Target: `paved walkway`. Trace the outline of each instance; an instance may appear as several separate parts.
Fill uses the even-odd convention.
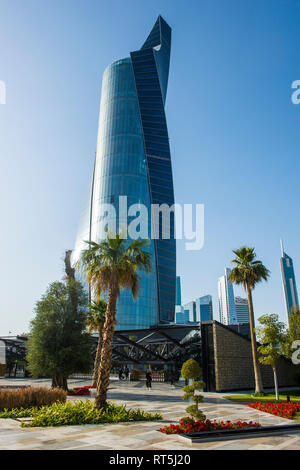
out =
[[[182,392],[180,388],[161,383],[153,383],[153,389],[148,392],[143,382],[133,383],[112,381],[108,400],[120,404],[126,403],[128,407],[139,408],[153,412],[161,412],[163,416],[163,421],[157,422],[72,426],[68,426],[49,428],[21,428],[18,421],[0,419],[0,450],[8,449],[21,450],[61,450],[73,449],[88,450],[96,449],[117,450],[138,450],[142,449],[157,450],[195,450],[199,449],[216,450],[234,449],[239,450],[249,449],[258,450],[300,449],[300,432],[264,437],[260,437],[223,441],[217,441],[193,444],[176,435],[168,436],[161,433],[157,430],[166,424],[178,421],[180,417],[184,416],[187,403],[182,400]],[[264,425],[290,424],[288,420],[257,411],[246,406],[230,402],[219,394],[213,393],[204,393],[205,398],[201,408],[209,419],[238,420],[257,421]],[[25,381],[37,385],[49,386],[49,381]],[[0,380],[0,385],[10,383],[16,383],[16,381]],[[87,384],[76,380],[76,386]],[[72,396],[71,400],[77,399]],[[69,385],[74,385],[75,381]]]

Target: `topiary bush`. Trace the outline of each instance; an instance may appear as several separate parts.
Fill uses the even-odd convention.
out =
[[[202,375],[202,370],[200,366],[197,361],[193,359],[188,359],[182,366],[181,372],[181,376],[186,379],[196,379],[201,377]]]
[[[191,399],[196,404],[191,405],[186,408],[186,412],[193,417],[200,421],[205,421],[206,417],[203,413],[199,408],[199,403],[203,402],[203,396],[195,393],[197,390],[201,390],[205,385],[203,381],[198,380],[194,380],[202,376],[202,370],[198,362],[193,359],[190,359],[184,363],[181,370],[181,374],[183,378],[188,379],[193,379],[193,383],[190,385],[186,385],[183,389],[184,394],[182,398],[183,400],[187,400]]]
[[[44,387],[38,387],[34,388],[27,388],[15,390],[0,390],[0,410],[9,410],[21,408],[25,408],[40,407],[46,405],[51,405],[57,402],[65,402],[67,397],[67,393],[60,389],[48,389]]]

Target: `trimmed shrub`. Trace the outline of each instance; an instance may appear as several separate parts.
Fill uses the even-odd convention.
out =
[[[201,377],[202,375],[202,370],[198,362],[193,359],[189,359],[182,365],[181,374],[181,376],[185,379],[196,379]]]
[[[27,388],[15,390],[0,390],[0,410],[9,410],[21,408],[25,408],[40,407],[46,405],[51,405],[57,402],[65,402],[67,397],[67,393],[60,389],[48,389],[44,387],[38,387],[34,388]]]
[[[202,376],[202,370],[197,361],[190,359],[184,363],[181,370],[181,374],[183,378],[188,379],[193,379],[193,383],[190,385],[186,385],[183,389],[184,394],[182,398],[183,400],[187,400],[191,399],[196,404],[191,405],[186,408],[186,412],[196,419],[200,421],[205,421],[206,417],[202,411],[200,410],[198,404],[203,402],[203,396],[195,393],[197,390],[201,390],[205,385],[203,381],[194,380]]]

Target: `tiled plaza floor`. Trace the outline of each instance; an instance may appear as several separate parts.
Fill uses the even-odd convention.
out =
[[[172,422],[177,423],[180,417],[184,416],[187,403],[182,400],[182,389],[165,384],[154,383],[152,391],[147,391],[144,382],[133,383],[112,381],[108,400],[120,404],[126,403],[128,407],[139,408],[153,412],[160,411],[163,416],[163,420],[159,422],[131,423],[96,425],[68,426],[49,428],[21,428],[18,421],[0,419],[0,450],[8,449],[13,450],[49,450],[70,449],[90,450],[94,449],[119,450],[137,450],[141,449],[158,450],[218,450],[235,449],[240,450],[249,449],[258,450],[262,449],[283,450],[300,449],[300,431],[287,433],[281,435],[250,438],[235,440],[207,442],[192,444],[177,435],[167,436],[157,431],[160,427]],[[204,403],[200,406],[209,419],[251,420],[266,425],[290,424],[288,420],[257,411],[246,406],[230,402],[224,399],[220,394],[212,393],[204,393]],[[35,381],[34,384],[49,386],[49,382]],[[0,385],[10,382],[0,380]],[[17,381],[9,381],[15,384]],[[77,385],[83,385],[82,381]]]

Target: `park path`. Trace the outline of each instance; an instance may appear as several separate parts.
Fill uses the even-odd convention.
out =
[[[179,436],[168,436],[157,431],[160,427],[172,422],[176,423],[185,413],[186,402],[182,401],[182,389],[163,383],[154,383],[151,391],[147,390],[143,382],[136,383],[112,381],[109,393],[109,400],[118,404],[126,403],[129,408],[138,408],[153,412],[161,412],[163,416],[162,422],[148,422],[96,425],[68,426],[49,428],[21,428],[19,421],[0,419],[0,449],[29,450],[95,450],[138,450],[142,449],[157,450],[195,450],[199,449],[216,450],[234,449],[241,450],[247,449],[252,450],[300,449],[300,432],[235,440],[206,442],[193,444]],[[217,393],[204,393],[204,402],[200,407],[209,419],[257,421],[264,425],[289,424],[288,420],[270,415],[240,404],[230,402]],[[48,381],[39,381],[38,385],[50,386]],[[88,383],[76,381],[78,386]],[[33,386],[37,381],[29,381]],[[78,399],[72,396],[71,400]]]

